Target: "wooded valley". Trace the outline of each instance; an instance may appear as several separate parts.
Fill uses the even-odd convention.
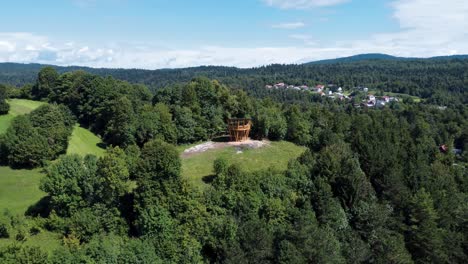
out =
[[[41,198],[22,212],[16,213],[6,208],[0,214],[0,263],[467,263],[468,248],[468,59],[421,60],[395,61],[377,60],[315,65],[274,65],[250,69],[211,67],[153,71],[139,70],[84,69],[34,66],[0,67],[0,132],[0,171],[18,171],[27,169],[40,179]],[[251,170],[222,156],[213,160],[211,180],[205,188],[200,188],[181,175],[182,159],[178,148],[224,136],[229,118],[250,118],[252,122],[251,138],[273,142],[287,141],[302,147],[299,157],[288,156],[287,167]],[[297,85],[336,84],[344,87],[369,86],[377,91],[407,94],[401,102],[391,104],[381,109],[371,109],[301,91],[264,89],[264,85],[280,81]],[[99,136],[93,147],[101,149],[100,153],[70,152],[69,147],[76,125]],[[32,111],[3,120],[3,116],[10,115],[12,100],[19,99],[40,102]],[[411,99],[409,95],[423,98],[419,103]]]

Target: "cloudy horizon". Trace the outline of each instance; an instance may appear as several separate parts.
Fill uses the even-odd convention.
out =
[[[32,6],[22,14],[17,13],[27,4],[38,4],[27,0],[5,4],[6,15],[2,16],[0,30],[0,62],[41,63],[65,66],[70,65],[113,68],[137,68],[150,69],[190,67],[204,65],[219,65],[245,68],[280,63],[290,64],[349,56],[366,53],[379,53],[407,57],[426,57],[463,54],[468,54],[468,3],[461,0],[389,0],[385,1],[329,0],[245,0],[234,3],[218,3],[212,0],[198,1],[198,5],[179,1],[142,1],[137,3],[124,0],[69,0],[65,1],[46,1],[43,7],[35,10]],[[62,13],[57,18],[50,15],[58,10]]]

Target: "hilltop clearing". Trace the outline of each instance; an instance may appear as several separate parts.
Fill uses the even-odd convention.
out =
[[[301,155],[305,150],[305,148],[286,141],[275,142],[250,140],[246,142],[215,142],[209,141],[201,144],[179,147],[182,159],[182,176],[188,179],[189,182],[197,186],[205,187],[213,173],[213,162],[218,158],[224,158],[231,164],[239,164],[245,171],[258,171],[266,169],[282,170],[286,170],[289,160],[294,159]]]

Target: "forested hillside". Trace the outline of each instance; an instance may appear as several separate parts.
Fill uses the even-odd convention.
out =
[[[371,53],[367,54],[362,54],[346,57],[330,59],[315,61],[307,63],[308,64],[327,64],[344,63],[364,61],[373,60],[385,60],[402,61],[404,60],[409,61],[413,60],[426,61],[430,60],[433,61],[439,60],[460,59],[467,59],[468,55],[462,55],[442,56],[427,58],[417,58],[399,57],[385,54],[377,53]]]
[[[105,73],[130,82],[81,71],[61,73],[50,67],[42,68],[31,84],[20,89],[2,86],[0,92],[0,104],[7,105],[6,97],[26,98],[50,103],[26,115],[16,117],[4,135],[0,135],[0,162],[14,168],[43,167],[45,172],[39,188],[48,195],[20,216],[6,211],[0,216],[0,243],[0,263],[343,263],[466,263],[468,259],[468,106],[465,99],[468,83],[468,60],[451,61],[367,62],[312,66],[276,65],[248,70],[214,67],[161,71],[117,70]],[[227,118],[246,117],[253,120],[252,137],[274,141],[286,140],[308,148],[299,158],[290,160],[286,170],[266,169],[252,172],[223,158],[214,160],[212,182],[203,191],[191,185],[181,174],[181,159],[176,145],[208,140],[225,133]],[[318,97],[295,91],[266,91],[262,86],[275,80],[310,84],[331,82],[341,85],[368,85],[380,89],[417,95],[429,100],[419,103],[408,100],[377,109],[359,108],[348,102]],[[75,120],[99,135],[108,148],[103,156],[65,154]],[[43,233],[55,235],[60,241],[52,251],[43,245],[27,246],[27,241]],[[193,76],[201,74],[218,80]],[[152,91],[142,83],[158,89]]]
[[[453,101],[467,103],[468,81],[468,59],[462,57],[438,57],[431,59],[385,59],[364,60],[358,59],[349,61],[345,59],[338,60],[334,63],[324,63],[301,65],[274,65],[256,68],[244,69],[229,67],[217,67],[213,66],[179,69],[149,70],[127,69],[97,69],[81,67],[54,67],[61,73],[82,69],[88,72],[102,76],[110,76],[133,83],[141,83],[146,85],[153,91],[176,84],[185,83],[198,76],[204,76],[212,79],[216,79],[230,87],[248,90],[254,95],[261,96],[264,85],[279,82],[283,82],[295,85],[307,84],[311,86],[331,83],[344,87],[349,88],[361,85],[383,91],[401,93],[427,98],[431,98],[434,102],[445,105]],[[35,81],[35,77],[42,66],[37,64],[24,65],[20,64],[5,63],[0,65],[0,82],[16,86],[21,86]]]

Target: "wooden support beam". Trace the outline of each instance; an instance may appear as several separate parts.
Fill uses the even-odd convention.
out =
[[[251,120],[249,119],[229,119],[228,122],[228,127],[230,139],[232,141],[243,141],[248,140],[251,127]]]

